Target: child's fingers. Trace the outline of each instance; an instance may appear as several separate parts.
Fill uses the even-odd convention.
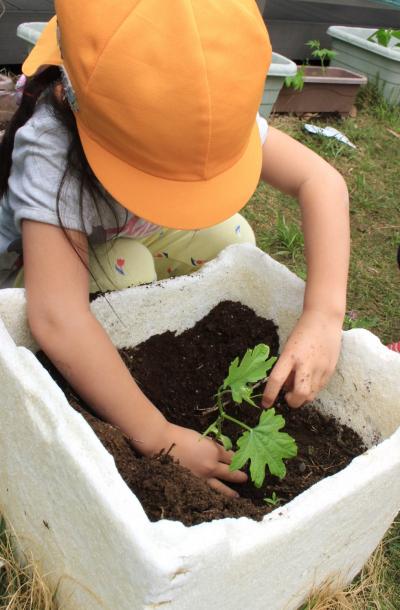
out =
[[[218,492],[228,497],[234,498],[238,498],[240,497],[238,493],[217,479],[213,478],[208,478],[207,481],[208,485],[213,489]]]
[[[280,390],[288,380],[293,367],[293,362],[288,358],[284,356],[281,356],[274,367],[269,377],[263,393],[262,404],[263,408],[270,408],[276,399]]]
[[[220,463],[215,468],[214,476],[219,479],[233,483],[242,483],[246,482],[248,478],[246,474],[239,470],[231,471],[228,465]]]
[[[223,446],[218,443],[216,443],[218,447],[219,453],[218,457],[219,461],[223,463],[224,464],[230,464],[234,455],[234,451],[230,450],[229,451],[225,450]]]
[[[293,408],[297,408],[301,406],[306,402],[310,400],[312,395],[311,382],[311,375],[304,371],[298,370],[295,375],[295,382],[292,390],[286,393],[285,398],[289,406]]]
[[[322,386],[322,375],[314,371],[313,375],[306,369],[298,369],[295,374],[294,384],[292,389],[286,393],[285,398],[288,404],[293,408],[297,408],[308,402],[313,401],[318,393]]]

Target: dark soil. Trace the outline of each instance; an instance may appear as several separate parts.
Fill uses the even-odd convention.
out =
[[[258,520],[275,508],[263,501],[274,493],[279,497],[281,506],[318,481],[339,471],[365,450],[362,440],[351,430],[320,414],[313,408],[290,409],[281,397],[275,407],[286,419],[285,431],[294,437],[298,445],[298,457],[287,461],[287,476],[282,481],[268,473],[262,489],[256,489],[250,482],[236,487],[242,498],[229,499],[215,492],[184,468],[174,463],[168,454],[146,459],[137,454],[119,430],[95,417],[42,354],[37,355],[62,388],[72,406],[83,415],[109,452],[113,455],[120,474],[139,499],[150,519],[154,521],[164,518],[182,521],[186,526],[221,518],[246,516]],[[205,413],[214,403],[213,396],[227,374],[230,362],[238,355],[242,356],[248,348],[262,342],[270,345],[272,354],[277,354],[279,349],[278,336],[273,322],[257,317],[252,310],[238,303],[223,302],[192,328],[177,336],[170,332],[153,337],[135,348],[121,350],[122,357],[143,391],[170,421],[203,432],[215,418],[215,413]],[[256,425],[261,412],[247,405],[231,409],[230,413],[252,426]],[[223,430],[234,440],[238,435],[236,425]]]

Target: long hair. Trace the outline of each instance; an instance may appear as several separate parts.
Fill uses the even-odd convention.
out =
[[[66,163],[58,189],[56,200],[56,207],[59,224],[69,242],[82,262],[88,267],[69,236],[62,222],[60,204],[63,189],[71,176],[78,180],[79,186],[79,207],[81,218],[83,218],[84,195],[89,196],[89,201],[95,208],[101,221],[98,203],[102,199],[112,212],[116,223],[118,237],[120,230],[118,216],[107,195],[95,176],[88,162],[81,143],[74,115],[67,101],[57,94],[56,88],[61,82],[60,68],[54,66],[50,66],[28,80],[24,89],[21,103],[10,122],[0,143],[0,198],[8,193],[8,182],[11,172],[13,152],[16,132],[32,117],[39,99],[43,100],[53,112],[55,117],[70,135],[70,142],[66,155]],[[96,258],[97,262],[104,271],[100,261]],[[89,248],[93,251],[89,241]]]

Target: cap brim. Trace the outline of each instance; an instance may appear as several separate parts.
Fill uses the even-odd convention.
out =
[[[258,127],[255,121],[247,147],[240,160],[227,170],[211,179],[198,181],[175,181],[157,177],[143,172],[116,157],[99,145],[80,122],[78,113],[76,117],[81,141],[90,166],[98,179],[107,191],[122,205],[136,215],[155,224],[176,229],[191,230],[209,227],[225,220],[240,210],[247,202],[255,191],[260,177],[262,158],[262,147]]]
[[[50,65],[62,65],[62,60],[57,40],[57,17],[55,16],[49,21],[34,47],[23,64],[22,69],[23,73],[27,76],[33,76],[41,68]]]

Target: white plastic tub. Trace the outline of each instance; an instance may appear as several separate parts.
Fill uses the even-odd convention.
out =
[[[343,346],[337,372],[315,406],[357,430],[371,449],[337,474],[322,481],[258,523],[245,518],[220,520],[192,527],[165,520],[150,524],[139,502],[119,476],[112,459],[82,417],[70,408],[63,394],[34,357],[35,345],[26,323],[24,290],[20,289],[0,290],[0,509],[13,525],[24,547],[32,551],[53,584],[59,583],[58,598],[64,610],[148,610],[158,608],[174,610],[203,610],[214,607],[223,610],[297,610],[312,588],[337,575],[345,583],[355,576],[384,535],[400,508],[400,401],[399,396],[400,356],[384,347],[372,333],[358,329],[343,333]],[[108,304],[103,297],[92,303],[93,311],[118,347],[135,345],[153,335],[168,330],[182,331],[203,317],[222,299],[238,300],[279,325],[280,341],[285,342],[301,311],[304,283],[287,269],[253,246],[232,246],[199,273],[110,295]]]
[[[280,54],[273,52],[272,57],[272,61],[267,78],[262,101],[260,109],[260,113],[267,119],[278,97],[286,77],[293,76],[297,73],[297,66],[294,62]]]
[[[17,35],[20,39],[24,40],[27,44],[28,50],[29,51],[33,48],[40,36],[43,30],[47,24],[47,22],[30,22],[20,24],[17,29]]]
[[[400,103],[400,48],[394,47],[398,40],[394,38],[387,48],[367,39],[378,29],[340,26],[330,26],[327,32],[332,38],[332,47],[338,54],[334,60],[332,65],[350,69],[366,75],[370,82],[377,84],[387,101],[393,105]]]

